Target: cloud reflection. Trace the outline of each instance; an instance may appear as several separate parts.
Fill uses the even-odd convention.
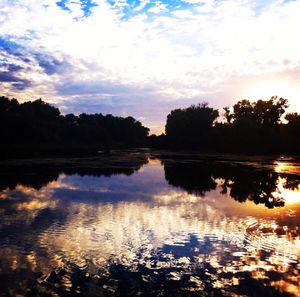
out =
[[[13,190],[7,189],[1,193],[0,208],[2,219],[0,226],[1,238],[0,242],[1,276],[8,280],[0,285],[2,292],[12,291],[15,296],[30,286],[32,294],[39,296],[46,292],[51,295],[67,296],[79,294],[83,296],[104,295],[117,296],[121,291],[124,297],[138,293],[156,296],[160,293],[169,296],[191,296],[205,292],[212,295],[283,296],[289,293],[295,296],[299,296],[299,264],[300,258],[299,205],[286,203],[285,207],[269,209],[262,204],[255,205],[250,199],[243,203],[231,198],[232,191],[224,191],[224,183],[233,188],[236,175],[229,171],[230,180],[218,177],[222,171],[203,171],[201,176],[213,178],[212,187],[197,187],[198,191],[192,191],[198,182],[194,179],[187,190],[182,186],[182,179],[176,174],[177,187],[171,186],[164,178],[164,169],[160,163],[154,160],[131,176],[119,175],[97,177],[61,174],[58,179],[39,189],[19,185]],[[292,183],[293,179],[280,179],[276,184],[282,195],[286,185]],[[168,172],[168,180],[172,180],[172,173]],[[94,195],[94,199],[88,199],[89,194]],[[107,191],[112,199],[107,199]]]

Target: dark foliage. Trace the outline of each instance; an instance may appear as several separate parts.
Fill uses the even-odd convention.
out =
[[[103,148],[120,147],[131,147],[144,145],[149,131],[149,129],[145,127],[138,121],[131,117],[122,118],[110,115],[94,114],[81,114],[77,116],[73,114],[62,115],[58,109],[45,102],[40,99],[39,100],[20,103],[15,99],[10,100],[5,97],[0,97],[0,144],[2,148],[28,148],[46,147],[50,148],[91,147]]]
[[[191,148],[195,147],[204,148],[206,147],[210,136],[213,124],[219,115],[218,111],[214,109],[209,107],[205,102],[204,104],[194,105],[188,108],[184,109],[178,109],[171,111],[167,118],[166,129],[166,134],[169,142],[174,146],[180,148],[186,147]]]
[[[162,135],[158,137],[152,136],[150,144],[154,147],[163,147],[181,149],[193,149],[205,151],[227,153],[266,154],[278,154],[283,153],[296,154],[300,154],[300,114],[296,113],[286,114],[284,122],[283,117],[289,104],[286,99],[273,97],[269,100],[259,100],[255,103],[248,100],[242,100],[236,103],[233,108],[225,107],[223,116],[225,120],[222,122],[216,120],[219,114],[218,111],[207,106],[207,104],[202,104],[184,109],[178,109],[171,111],[167,118],[166,129],[166,136]]]
[[[165,130],[167,134],[147,136],[150,130],[131,117],[123,118],[99,113],[95,114],[84,114],[76,115],[72,114],[62,115],[58,109],[40,100],[19,103],[16,99],[9,100],[5,97],[0,97],[0,152],[2,157],[20,155],[44,154],[48,152],[52,154],[86,154],[99,150],[107,150],[111,148],[119,148],[145,146],[160,148],[193,149],[212,152],[258,154],[278,154],[282,153],[295,154],[300,154],[300,114],[296,113],[286,114],[283,120],[288,103],[286,99],[275,97],[265,101],[250,102],[249,100],[242,100],[238,102],[231,108],[225,106],[223,115],[224,122],[217,121],[219,114],[218,110],[210,107],[205,103],[171,111],[167,118]]]

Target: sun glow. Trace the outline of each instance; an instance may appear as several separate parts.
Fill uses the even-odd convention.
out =
[[[277,96],[282,97],[289,100],[290,106],[295,110],[300,111],[300,104],[299,100],[300,96],[300,86],[289,80],[284,78],[280,79],[276,79],[264,80],[255,82],[247,86],[244,90],[243,95],[246,99],[248,98],[252,100],[264,99],[265,100],[270,98],[273,96]]]
[[[298,174],[300,174],[300,167],[297,163],[285,162],[281,162],[276,161],[274,165],[274,168],[275,172],[280,173]]]
[[[274,193],[273,193],[275,197],[283,197],[285,201],[286,204],[296,204],[300,203],[300,186],[298,186],[298,188],[292,190],[288,189],[287,190],[284,186],[286,182],[286,179],[282,178],[279,178],[277,187],[277,191]]]

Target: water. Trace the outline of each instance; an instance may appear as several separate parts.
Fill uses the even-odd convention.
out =
[[[58,160],[20,161],[10,164],[2,163],[0,189],[0,296],[300,296],[300,180],[298,163],[293,160],[235,160],[214,162],[210,159],[167,156],[156,156],[141,153],[130,155],[105,157],[99,164],[93,159],[62,161]]]

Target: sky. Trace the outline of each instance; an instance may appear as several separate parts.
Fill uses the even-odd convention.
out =
[[[257,1],[243,0],[61,0],[0,0],[0,95],[14,97],[23,102],[40,98],[60,108],[62,113],[99,113],[123,116],[133,116],[157,134],[163,132],[167,114],[173,109],[203,102],[215,108],[230,106],[242,99],[268,99],[274,95],[289,99],[290,110],[300,112],[300,0],[287,1],[269,0]]]

